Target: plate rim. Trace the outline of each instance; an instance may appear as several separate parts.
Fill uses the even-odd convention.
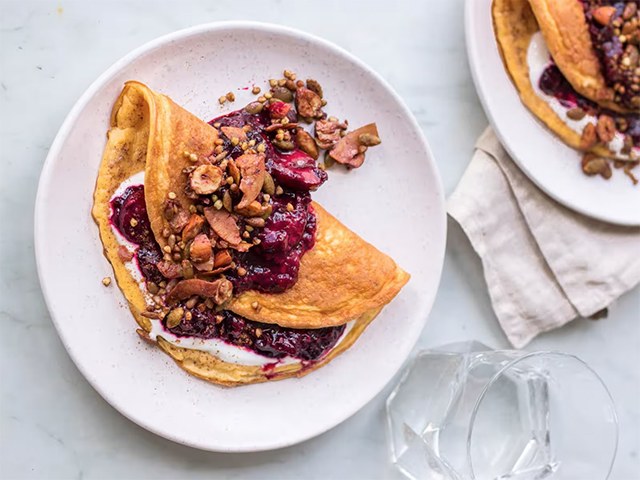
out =
[[[491,6],[493,0],[465,0],[464,24],[466,52],[474,85],[484,111],[501,144],[522,172],[541,190],[555,201],[581,215],[612,225],[617,225],[627,227],[640,227],[640,216],[634,220],[630,218],[614,217],[604,215],[590,210],[545,186],[530,169],[515,153],[508,139],[496,118],[487,98],[482,82],[479,64],[481,56],[480,52],[476,52],[477,47],[473,42],[479,36],[475,19],[477,13],[484,14],[484,4]],[[553,132],[548,131],[548,126],[544,126],[546,134],[554,136]],[[487,13],[491,15],[490,8]]]
[[[350,52],[328,40],[298,29],[273,23],[250,21],[220,21],[194,25],[157,37],[132,50],[115,62],[93,81],[75,103],[63,121],[52,143],[41,170],[35,202],[34,225],[34,248],[38,278],[46,306],[59,338],[72,361],[89,384],[110,406],[135,424],[159,436],[183,445],[206,451],[223,452],[253,452],[270,451],[295,445],[320,435],[343,423],[371,402],[401,370],[413,351],[423,331],[433,307],[442,279],[447,238],[447,217],[443,183],[432,149],[415,117],[404,101],[388,82],[376,71]],[[314,44],[319,44],[352,62],[372,76],[393,98],[413,126],[419,141],[427,154],[423,160],[429,162],[435,174],[433,191],[441,235],[436,239],[434,253],[438,259],[434,287],[426,303],[427,314],[422,321],[422,327],[417,331],[405,359],[395,372],[366,402],[344,412],[333,421],[286,441],[275,440],[268,445],[251,445],[244,447],[222,447],[188,439],[179,438],[149,422],[137,418],[128,412],[123,404],[115,402],[110,393],[104,390],[96,377],[91,376],[68,343],[56,314],[52,308],[51,294],[48,290],[42,264],[45,247],[40,231],[45,204],[45,197],[51,185],[51,178],[55,161],[78,118],[98,91],[125,67],[143,55],[172,42],[219,30],[248,30],[299,38]]]

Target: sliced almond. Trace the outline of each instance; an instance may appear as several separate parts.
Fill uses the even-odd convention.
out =
[[[239,212],[248,207],[257,197],[262,189],[265,175],[265,158],[264,154],[259,154],[255,155],[244,155],[238,158],[236,162],[242,177],[239,188],[243,192],[243,196],[236,208]]]
[[[223,209],[217,210],[213,207],[208,207],[204,209],[205,218],[216,234],[220,236],[225,241],[232,245],[238,245],[242,241],[239,228],[236,222],[236,216]]]
[[[230,140],[237,138],[241,142],[247,140],[247,135],[243,128],[239,127],[232,127],[225,126],[221,127],[222,133]]]

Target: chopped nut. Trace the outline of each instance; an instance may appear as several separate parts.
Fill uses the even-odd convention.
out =
[[[105,286],[109,286],[111,283],[111,278],[107,276],[102,279],[102,284]]]
[[[322,88],[318,82],[316,80],[312,79],[307,79],[306,84],[307,88],[315,93],[321,98],[323,97],[323,92]]]
[[[241,277],[246,275],[247,272],[245,268],[239,267],[237,270],[237,275]]]
[[[261,91],[260,87],[256,86],[254,86],[252,90],[252,92],[254,95],[258,95]]]
[[[198,234],[195,238],[190,248],[190,256],[191,260],[195,263],[200,263],[207,262],[211,257],[211,244],[209,238],[204,234]]]
[[[261,328],[256,328],[255,333],[257,338],[260,338],[261,337],[263,332]]]
[[[288,212],[293,212],[294,208],[292,204],[291,203],[287,203],[286,208]]]
[[[206,195],[211,194],[218,190],[223,180],[223,172],[219,167],[212,165],[201,165],[195,169],[195,171],[191,174],[190,185],[194,192],[201,195]]]
[[[183,276],[183,269],[181,264],[176,263],[169,261],[164,260],[157,263],[157,267],[161,274],[166,278],[172,279],[175,278],[179,278]]]
[[[122,245],[118,248],[118,250],[117,254],[119,259],[124,262],[131,261],[134,256],[134,255],[126,246]]]
[[[200,215],[192,214],[189,218],[187,225],[184,228],[182,232],[182,242],[188,242],[196,237],[201,230],[204,224],[204,220]]]
[[[229,266],[232,262],[232,258],[230,253],[226,250],[220,250],[215,253],[214,268],[219,268]]]
[[[235,101],[235,96],[233,92],[228,92],[226,95],[226,99],[230,102],[231,102]]]
[[[226,96],[222,96],[220,97],[219,98],[219,102],[221,105],[224,104],[227,100]]]
[[[239,228],[236,222],[236,217],[225,210],[217,210],[213,207],[209,207],[204,209],[205,217],[210,225],[214,232],[231,245],[238,245],[241,241]]]
[[[590,176],[600,174],[603,178],[608,179],[612,176],[612,171],[609,163],[606,159],[598,157],[595,154],[588,153],[583,156],[582,162],[582,168],[585,173]]]
[[[138,225],[138,221],[134,218],[131,218],[129,223],[130,223],[131,228],[132,227],[136,227]]]
[[[233,287],[230,281],[224,278],[219,278],[211,282],[199,279],[195,279],[183,280],[177,283],[176,286],[167,293],[166,300],[168,304],[173,304],[178,301],[197,295],[208,299],[212,299],[216,304],[220,305],[232,297]]]
[[[295,105],[300,116],[307,118],[321,118],[323,114],[321,109],[322,107],[322,102],[320,97],[313,91],[307,88],[300,87],[296,90]]]
[[[598,142],[595,125],[592,123],[588,123],[583,130],[580,143],[580,149],[584,150],[588,150],[594,147]]]
[[[236,138],[236,144],[242,141],[247,140],[247,135],[243,128],[237,127],[230,127],[226,126],[220,128],[224,136],[228,138],[233,143]]]
[[[245,221],[246,224],[252,227],[261,228],[265,226],[265,219],[264,219],[260,217],[250,217],[252,218],[247,218]]]
[[[325,149],[331,149],[340,139],[340,133],[348,128],[347,122],[339,123],[336,119],[335,121],[327,120],[318,120],[315,125],[315,136],[318,147]]]
[[[252,305],[251,305],[253,309],[257,309],[259,306],[258,302],[256,301],[252,302]]]
[[[616,127],[615,122],[611,116],[605,115],[600,115],[596,126],[596,130],[598,137],[601,141],[605,143],[609,143],[614,138],[616,131]]]
[[[239,188],[243,193],[243,197],[235,209],[240,213],[250,205],[255,200],[262,189],[265,176],[265,156],[262,154],[254,155],[246,154],[238,158],[236,162],[242,177]]]
[[[592,13],[595,20],[602,25],[605,26],[609,25],[613,16],[614,16],[617,11],[615,7],[609,6],[600,6],[602,7],[595,8]]]
[[[339,163],[348,165],[354,168],[358,168],[363,164],[365,157],[363,152],[358,148],[362,146],[360,143],[360,137],[365,133],[377,138],[378,134],[376,124],[372,123],[364,126],[349,133],[338,141],[332,150],[328,152],[329,157]]]

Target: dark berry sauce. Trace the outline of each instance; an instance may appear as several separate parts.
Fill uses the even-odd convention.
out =
[[[634,68],[622,68],[622,60],[626,45],[620,41],[619,36],[615,33],[616,28],[612,23],[617,19],[621,18],[626,5],[634,2],[640,9],[640,0],[581,0],[583,5],[594,49],[601,63],[601,70],[608,87],[612,88],[616,85],[621,85],[625,87],[622,93],[616,93],[618,102],[628,108],[632,108],[632,97],[639,95],[632,88],[634,72]],[[604,26],[597,22],[593,16],[594,8],[599,6],[611,6],[616,8],[616,12],[613,16],[613,21]]]
[[[327,178],[327,174],[317,166],[313,159],[297,148],[289,152],[282,151],[273,145],[265,129],[271,124],[265,108],[261,114],[250,114],[243,110],[236,111],[208,122],[221,128],[226,126],[241,128],[248,123],[252,128],[247,134],[247,141],[254,140],[256,145],[263,144],[265,148],[265,166],[267,171],[273,177],[275,185],[282,187],[284,193],[271,196],[272,213],[266,220],[264,228],[258,229],[247,241],[258,239],[260,243],[254,246],[246,253],[234,252],[234,261],[240,267],[246,270],[246,275],[240,276],[234,272],[228,274],[236,293],[252,289],[268,293],[277,293],[282,292],[294,285],[297,280],[301,256],[315,245],[316,218],[312,207],[309,191],[318,188]],[[245,153],[239,145],[234,147],[229,139],[221,135],[224,150],[228,151],[233,159]],[[289,121],[296,123],[297,117],[291,116]],[[288,209],[289,204],[294,208]]]
[[[298,358],[305,361],[312,361],[320,359],[331,349],[335,346],[345,330],[346,325],[316,329],[293,329],[280,327],[276,325],[260,323],[247,320],[229,311],[216,312],[211,310],[188,309],[181,303],[182,308],[191,312],[191,320],[184,319],[177,327],[167,330],[179,337],[193,337],[205,339],[211,339],[218,338],[230,344],[240,346],[269,358],[279,359],[288,356]],[[216,322],[216,316],[223,318],[220,322]]]
[[[144,189],[142,185],[127,187],[121,196],[114,198],[111,202],[112,213],[110,221],[122,235],[125,239],[139,246],[136,255],[138,265],[143,275],[148,282],[160,283],[164,278],[157,268],[156,264],[162,260],[163,255],[153,235],[147,213],[144,195]]]
[[[284,291],[295,284],[297,280],[301,256],[315,245],[316,217],[310,204],[311,200],[309,193],[299,193],[286,192],[281,195],[275,197],[272,202],[273,210],[265,225],[255,237],[259,239],[261,243],[251,248],[249,252],[242,254],[237,254],[235,259],[238,266],[245,269],[247,273],[242,277],[234,273],[227,276],[234,285],[234,291],[239,292],[255,289],[265,292],[275,293]],[[287,211],[287,204],[294,206],[292,211]]]
[[[544,71],[539,81],[539,87],[545,93],[558,99],[562,105],[568,108],[580,107],[588,114],[597,117],[603,114],[610,116],[617,119],[623,118],[626,122],[627,126],[625,134],[630,135],[633,140],[634,145],[640,145],[640,114],[630,114],[624,115],[602,108],[597,104],[579,94],[566,79],[555,63],[551,63]]]

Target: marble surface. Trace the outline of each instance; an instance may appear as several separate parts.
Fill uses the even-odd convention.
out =
[[[387,457],[383,404],[391,385],[355,416],[324,435],[291,448],[258,454],[214,454],[179,446],[143,430],[116,412],[89,386],[68,357],[48,315],[38,284],[33,251],[33,209],[39,174],[51,142],[73,103],[99,74],[128,51],[157,36],[198,23],[231,19],[261,20],[302,28],[337,43],[367,62],[393,85],[415,114],[436,155],[447,193],[452,191],[469,161],[475,139],[487,124],[472,83],[464,51],[463,0],[363,1],[335,1],[315,2],[296,0],[244,1],[140,1],[136,2],[0,0],[0,329],[0,478],[66,479],[71,478],[338,478],[352,479],[399,478]],[[581,320],[536,339],[526,350],[558,349],[581,356],[604,378],[616,402],[621,425],[618,455],[611,480],[628,480],[640,477],[640,289],[636,288],[611,307],[609,318],[598,322]],[[479,259],[455,222],[450,222],[444,273],[436,302],[417,349],[465,339],[476,339],[494,347],[508,347],[491,309]]]

